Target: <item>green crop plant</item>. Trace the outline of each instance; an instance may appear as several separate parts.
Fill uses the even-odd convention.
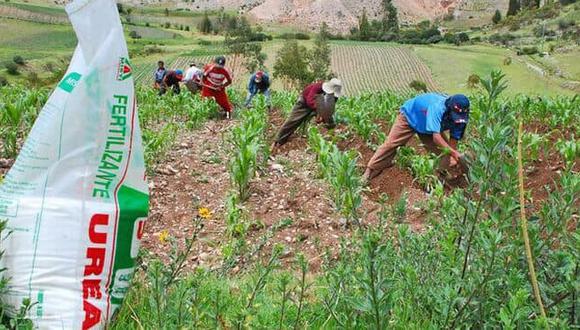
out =
[[[573,134],[571,140],[558,140],[556,146],[559,152],[562,156],[565,162],[567,168],[573,168],[574,164],[580,159],[580,140],[575,139]]]
[[[246,111],[241,114],[241,124],[231,130],[230,142],[233,147],[233,155],[229,167],[231,179],[236,189],[238,196],[241,201],[245,201],[249,196],[250,190],[250,182],[253,178],[260,164],[264,164],[267,161],[268,155],[267,145],[265,141],[265,134],[267,126],[267,119],[265,107],[264,103],[257,103],[256,108],[251,111]]]
[[[362,178],[357,167],[357,162],[358,156],[356,151],[350,151],[346,153],[341,152],[338,147],[330,142],[326,141],[317,129],[313,127],[309,131],[309,148],[316,154],[319,165],[319,169],[323,178],[331,184],[332,190],[331,195],[336,208],[345,216],[348,222],[359,223],[359,217],[358,210],[362,203],[362,199],[361,194],[363,189]]]
[[[362,199],[361,195],[363,189],[362,178],[357,167],[358,156],[356,151],[352,150],[346,153],[341,152],[334,144],[331,155],[331,162],[330,167],[332,171],[327,177],[333,189],[334,202],[337,209],[346,217],[349,222],[359,223],[359,209],[362,204]]]
[[[420,155],[416,155],[411,158],[410,163],[410,167],[413,174],[416,182],[420,185],[427,191],[431,192],[436,185],[437,185],[438,179],[436,175],[436,172],[440,162],[440,158],[438,157],[426,156]]]
[[[523,143],[524,157],[524,161],[526,164],[530,162],[538,161],[541,157],[541,153],[545,148],[547,142],[546,137],[536,133],[525,132],[522,137]]]
[[[160,130],[144,129],[142,133],[143,137],[145,160],[147,168],[150,173],[153,171],[155,165],[161,162],[164,158],[177,137],[178,127],[176,124],[171,123],[166,125]]]

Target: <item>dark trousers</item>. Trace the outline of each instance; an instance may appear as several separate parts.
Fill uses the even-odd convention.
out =
[[[276,142],[278,145],[282,145],[286,143],[289,138],[300,126],[302,124],[311,118],[315,113],[315,111],[308,107],[303,97],[301,96],[296,103],[293,108],[291,113],[281,128],[277,135]]]

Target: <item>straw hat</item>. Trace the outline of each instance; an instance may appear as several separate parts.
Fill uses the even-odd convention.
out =
[[[327,82],[324,82],[322,86],[323,91],[327,94],[332,94],[336,97],[341,97],[342,95],[342,82],[340,79],[334,78]]]

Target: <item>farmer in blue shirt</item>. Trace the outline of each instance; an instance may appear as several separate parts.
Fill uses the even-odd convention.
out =
[[[259,93],[265,95],[268,108],[270,109],[271,107],[270,83],[270,79],[267,73],[260,71],[255,72],[250,78],[248,85],[248,95],[245,102],[245,106],[248,107],[250,106],[253,98]]]
[[[434,154],[440,154],[442,150],[449,150],[451,159],[445,157],[442,161],[441,167],[456,166],[462,156],[457,150],[457,142],[463,138],[469,116],[470,102],[466,96],[459,94],[448,97],[440,94],[430,93],[417,96],[404,103],[386,141],[376,152],[369,162],[364,175],[365,180],[371,180],[378,175],[386,168],[391,166],[397,149],[407,143],[417,133],[425,148]],[[443,135],[444,131],[449,131],[450,139]]]
[[[158,90],[162,90],[160,89],[162,88],[164,83],[164,79],[167,73],[167,69],[164,66],[164,62],[162,61],[158,61],[158,67],[154,73],[154,88]]]

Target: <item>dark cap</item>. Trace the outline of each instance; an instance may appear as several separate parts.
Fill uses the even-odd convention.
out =
[[[466,96],[462,94],[457,94],[448,98],[445,102],[446,107],[448,111],[450,111],[452,121],[456,124],[465,124],[469,121],[470,101]]]
[[[215,58],[215,63],[219,65],[224,66],[226,62],[226,58],[223,56],[219,56]]]

